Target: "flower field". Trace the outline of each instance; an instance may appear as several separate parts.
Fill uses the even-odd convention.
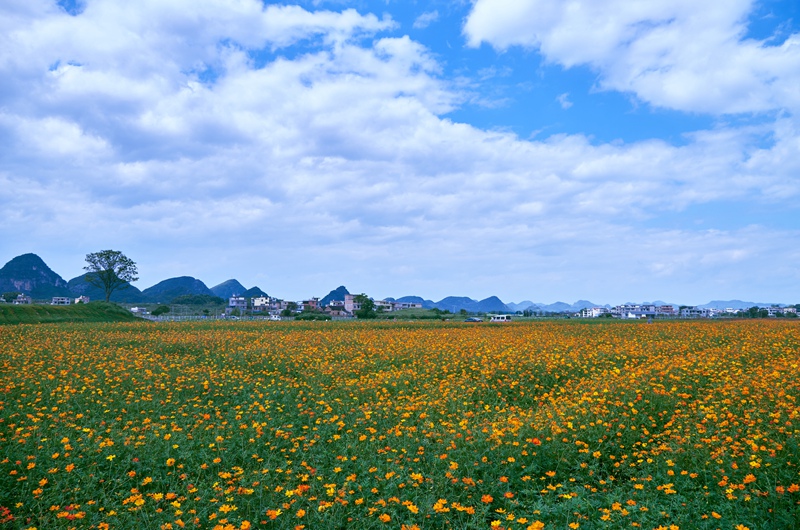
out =
[[[377,528],[382,529],[537,529],[542,528],[783,529],[800,528],[800,327],[792,321],[624,323],[541,322],[470,326],[462,323],[288,323],[72,324],[0,326],[0,528],[275,529]]]

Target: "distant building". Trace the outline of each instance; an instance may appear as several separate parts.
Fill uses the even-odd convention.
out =
[[[31,297],[23,294],[19,294],[15,300],[13,302],[14,305],[23,305],[32,304],[32,300]]]
[[[85,296],[81,296],[74,299],[74,303],[77,304],[87,304],[91,301],[89,297],[84,295]]]
[[[653,318],[657,316],[657,310],[655,305],[649,304],[622,304],[624,305],[617,306],[613,308],[612,313],[617,317],[623,319],[632,319]]]
[[[229,298],[229,302],[228,306],[225,310],[226,314],[230,314],[234,311],[238,311],[240,314],[245,312],[248,308],[247,298],[236,295],[234,295]]]
[[[51,301],[51,305],[70,305],[72,301],[70,297],[52,297]]]
[[[661,305],[656,308],[657,314],[662,316],[671,317],[676,317],[678,314],[674,306],[670,305]]]
[[[324,312],[332,317],[352,317],[352,314],[349,313],[344,309],[343,302],[342,305],[338,305],[334,306],[333,304],[329,305],[324,308]]]
[[[376,300],[378,301],[373,301],[374,305],[376,311],[380,311],[389,312],[393,311],[393,304],[394,303],[382,300]]]
[[[345,295],[344,305],[345,311],[352,314],[356,311],[361,309],[361,304],[354,301],[356,295],[348,294]]]
[[[376,310],[387,312],[391,312],[406,309],[422,309],[422,303],[398,302],[382,300],[373,300],[374,305]],[[343,303],[344,308],[348,313],[352,313],[361,309],[361,305],[355,302],[355,295],[347,294]],[[332,305],[335,302],[331,302]]]
[[[694,305],[689,307],[685,307],[680,310],[680,318],[711,318],[715,316],[721,312],[715,309],[695,307]]]
[[[271,301],[269,297],[260,296],[262,297],[256,297],[251,300],[253,311],[260,312],[264,312],[269,310]]]
[[[397,311],[405,309],[422,309],[422,303],[402,302],[392,302],[392,311]]]
[[[790,313],[796,314],[796,308],[792,307],[767,307],[766,309],[768,317],[776,317],[780,315],[784,315]]]
[[[606,314],[610,313],[610,309],[603,307],[594,307],[590,308],[585,308],[580,311],[579,316],[582,318],[597,318]]]
[[[301,301],[297,306],[303,311],[316,311],[319,306],[319,298],[310,298],[312,299]]]

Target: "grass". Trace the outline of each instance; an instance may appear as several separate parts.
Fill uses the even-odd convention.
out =
[[[307,322],[88,323],[0,327],[0,528],[280,529],[352,528],[387,529],[702,529],[791,529],[800,521],[800,324],[784,321],[605,323],[554,321],[475,326],[459,322]]]
[[[438,313],[429,309],[404,309],[398,311],[378,313],[377,319],[392,320],[390,319],[401,320],[441,320],[444,318],[452,318],[460,315],[444,314]]]
[[[100,302],[92,302],[88,304],[77,304],[66,306],[40,305],[36,304],[24,305],[0,304],[0,324],[30,324],[72,322],[117,322],[138,320],[129,311],[115,304]]]

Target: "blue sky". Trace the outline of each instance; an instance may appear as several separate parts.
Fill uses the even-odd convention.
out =
[[[721,299],[792,303],[800,302],[800,121],[800,5],[796,1],[735,0],[703,6],[692,0],[629,2],[621,0],[323,1],[276,3],[253,0],[141,0],[9,0],[0,7],[0,163],[0,262],[34,251],[66,279],[80,275],[85,253],[107,248],[120,249],[140,264],[140,289],[172,276],[191,275],[212,286],[232,277],[285,299],[321,296],[339,285],[377,297],[417,295],[436,300],[448,295],[548,302],[587,299],[600,303],[655,300],[692,304]]]

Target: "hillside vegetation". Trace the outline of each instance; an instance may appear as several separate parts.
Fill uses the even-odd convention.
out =
[[[0,325],[11,324],[73,322],[119,322],[140,320],[125,309],[114,304],[102,302],[94,302],[87,304],[79,304],[67,306],[37,305],[22,305],[0,304]]]

